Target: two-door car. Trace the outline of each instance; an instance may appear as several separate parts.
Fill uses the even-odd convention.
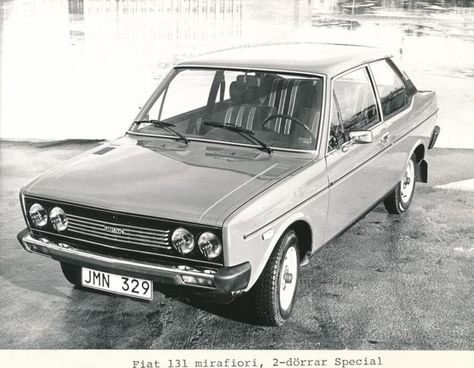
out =
[[[176,65],[158,86],[123,136],[93,149],[39,176],[21,190],[20,197],[27,228],[17,235],[26,251],[46,255],[60,262],[65,278],[78,287],[92,288],[149,300],[153,298],[154,282],[193,287],[201,298],[211,297],[227,301],[241,296],[261,324],[280,325],[290,317],[295,300],[300,267],[321,247],[343,232],[382,201],[389,213],[400,214],[407,210],[412,200],[416,181],[427,182],[428,168],[424,153],[434,146],[439,130],[436,124],[438,107],[434,91],[420,91],[385,51],[373,47],[317,43],[297,43],[238,48],[205,55]]]

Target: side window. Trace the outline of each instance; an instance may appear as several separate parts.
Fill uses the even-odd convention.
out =
[[[372,85],[366,68],[361,68],[344,75],[336,79],[333,84],[334,95],[333,102],[338,110],[342,121],[343,132],[338,134],[347,134],[351,131],[358,130],[365,130],[369,129],[380,121],[375,97]]]
[[[384,117],[387,118],[393,115],[408,106],[410,102],[411,94],[401,79],[388,63],[385,59],[375,62],[370,65],[378,91],[380,98]]]

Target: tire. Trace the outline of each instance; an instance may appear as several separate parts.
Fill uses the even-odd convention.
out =
[[[284,322],[290,318],[296,297],[297,285],[299,274],[300,261],[298,239],[294,230],[289,230],[281,237],[269,259],[262,273],[250,292],[250,296],[253,306],[253,310],[256,321],[259,324],[273,326],[281,326]]]
[[[401,180],[394,189],[384,201],[384,205],[387,211],[392,214],[400,214],[407,211],[412,201],[415,189],[416,179],[416,159],[413,155],[408,162],[403,178]]]
[[[61,262],[61,267],[63,274],[68,281],[72,284],[78,287],[82,287],[81,280],[81,268],[77,266],[70,264]]]

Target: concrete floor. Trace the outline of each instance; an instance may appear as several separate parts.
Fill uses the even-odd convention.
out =
[[[281,328],[266,328],[247,323],[248,317],[237,313],[232,306],[191,306],[184,297],[156,292],[152,303],[138,302],[127,298],[73,288],[62,276],[59,264],[46,258],[26,253],[16,241],[16,233],[24,227],[18,197],[20,187],[46,169],[91,147],[94,143],[37,144],[1,142],[0,219],[0,348],[284,348],[309,349],[474,349],[474,212],[474,192],[438,189],[433,186],[474,178],[474,150],[435,149],[429,152],[430,184],[417,186],[415,199],[409,212],[400,217],[388,215],[380,205],[345,234],[325,247],[302,271],[294,317]]]

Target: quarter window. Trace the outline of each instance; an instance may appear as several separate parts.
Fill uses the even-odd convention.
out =
[[[375,62],[370,65],[381,101],[383,115],[386,118],[390,117],[407,107],[410,102],[411,95],[401,78],[393,69],[386,60],[381,60],[376,62]]]

